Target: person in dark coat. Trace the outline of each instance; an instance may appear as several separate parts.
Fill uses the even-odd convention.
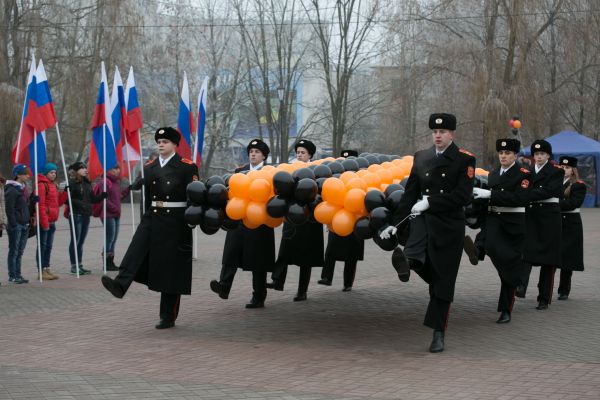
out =
[[[184,213],[187,206],[187,198],[186,189],[188,184],[198,179],[198,168],[192,161],[181,157],[175,152],[181,137],[178,131],[169,127],[157,129],[155,139],[158,145],[159,158],[145,166],[146,211],[122,260],[117,276],[113,279],[106,275],[102,276],[102,285],[117,298],[122,298],[133,281],[144,284],[151,290],[161,292],[159,322],[155,327],[160,330],[173,327],[179,311],[181,294],[189,295],[191,291],[192,269],[192,230],[184,220]]]
[[[534,266],[540,266],[540,271],[538,285],[537,310],[545,310],[551,302],[553,289],[555,270],[561,259],[561,231],[562,227],[559,201],[563,196],[563,182],[564,170],[550,160],[552,153],[552,148],[550,143],[544,140],[535,140],[531,146],[531,153],[534,158],[534,165],[530,169],[531,175],[530,188],[528,194],[530,203],[526,209],[526,224],[527,236],[524,249],[523,260]]]
[[[273,271],[275,259],[275,246],[274,229],[264,225],[252,230],[240,223],[237,227],[227,232],[223,253],[221,271],[219,281],[215,280],[210,282],[210,288],[223,299],[227,299],[229,295],[237,269],[241,268],[252,273],[253,295],[246,308],[263,308],[267,294],[266,283],[267,272]],[[268,145],[259,139],[254,139],[248,144],[247,149],[250,163],[236,169],[236,173],[253,170],[257,170],[263,167],[270,152]]]
[[[267,287],[277,290],[283,290],[287,274],[288,265],[292,264],[300,266],[299,282],[297,294],[292,300],[297,301],[303,301],[307,299],[307,291],[310,281],[312,267],[323,267],[324,261],[324,249],[323,226],[317,222],[309,221],[301,225],[295,225],[288,222],[284,222],[278,256],[273,274],[271,275],[272,281]],[[296,156],[298,161],[309,162],[316,151],[316,146],[309,140],[303,139],[295,143]]]
[[[433,147],[416,153],[403,197],[393,216],[394,224],[398,224],[412,214],[417,216],[410,221],[410,232],[404,250],[406,258],[396,250],[391,258],[401,280],[406,280],[411,268],[429,285],[430,300],[425,317],[424,324],[434,330],[429,352],[441,352],[444,348],[444,338],[461,258],[465,233],[465,222],[464,207],[471,202],[475,171],[475,157],[469,152],[458,147],[453,141],[455,136],[456,120],[455,115],[442,113],[430,115],[429,127],[432,131]],[[381,232],[380,236],[384,239],[397,232],[396,226],[390,226]]]
[[[580,208],[584,201],[587,189],[585,183],[579,179],[577,167],[578,160],[574,157],[564,156],[559,159],[559,164],[565,172],[563,184],[564,192],[564,198],[560,200],[560,205],[562,217],[562,233],[561,248],[562,260],[560,276],[560,281],[558,289],[558,300],[567,300],[570,295],[572,275],[573,271],[584,271],[583,248],[583,231],[582,220],[580,214]]]
[[[347,292],[352,290],[358,261],[364,259],[364,240],[359,239],[356,235],[352,234],[344,237],[338,235],[329,230],[327,245],[325,252],[325,260],[320,279],[317,283],[331,287],[332,283],[336,261],[344,261],[343,283],[343,291]],[[340,153],[342,157],[358,156],[358,152],[354,150],[344,150]]]
[[[494,169],[488,176],[489,189],[474,188],[474,199],[489,199],[488,211],[485,227],[485,250],[497,271],[501,281],[501,286],[497,310],[501,313],[497,323],[510,323],[517,288],[523,291],[524,284],[531,271],[531,266],[522,260],[522,254],[523,244],[526,240],[525,207],[528,203],[527,191],[530,185],[531,173],[516,162],[517,156],[520,150],[520,141],[514,139],[497,139],[496,148],[499,156],[500,166]]]

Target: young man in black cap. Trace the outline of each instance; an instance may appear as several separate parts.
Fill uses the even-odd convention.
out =
[[[198,179],[197,166],[190,160],[182,158],[176,152],[181,137],[178,131],[169,127],[157,129],[155,136],[158,147],[159,157],[144,167],[144,182],[146,193],[146,210],[122,261],[117,276],[113,279],[106,275],[102,277],[102,283],[107,290],[117,298],[122,298],[133,281],[145,284],[151,290],[161,292],[160,309],[160,321],[155,327],[159,329],[172,328],[178,315],[181,294],[191,294],[192,266],[192,231],[185,221],[184,214],[187,204],[186,188],[189,183]]]
[[[325,259],[324,266],[322,270],[321,278],[317,283],[328,286],[331,286],[334,274],[336,261],[344,261],[343,282],[343,291],[347,292],[352,290],[354,280],[358,261],[364,259],[364,240],[359,239],[356,235],[352,234],[344,237],[338,235],[329,230],[327,246],[325,252]],[[354,150],[344,150],[340,153],[342,157],[358,156],[358,152]]]
[[[222,267],[219,281],[213,279],[210,283],[210,289],[224,299],[228,298],[234,278],[238,268],[248,271],[252,271],[253,293],[252,298],[245,308],[263,308],[267,294],[266,283],[267,272],[273,271],[275,256],[274,229],[263,224],[255,229],[248,228],[240,222],[237,227],[227,232],[222,259]],[[235,173],[259,169],[263,167],[270,151],[268,145],[259,139],[254,139],[247,145],[247,151],[250,163],[236,169]]]
[[[475,199],[489,199],[488,213],[486,218],[485,231],[485,250],[498,272],[501,282],[501,288],[498,303],[497,311],[501,313],[497,323],[510,323],[515,297],[516,289],[523,291],[532,267],[522,260],[523,246],[526,240],[525,207],[528,203],[527,191],[530,185],[531,175],[528,169],[523,168],[516,162],[520,147],[520,142],[515,139],[497,139],[496,148],[499,158],[500,166],[491,171],[488,177],[489,189],[473,188]]]
[[[404,250],[407,260],[398,248],[393,257],[393,263],[401,280],[408,280],[409,266],[429,285],[430,299],[424,323],[434,330],[429,352],[441,352],[444,348],[444,339],[451,303],[453,299],[456,279],[462,254],[465,229],[464,207],[471,202],[475,169],[475,157],[467,151],[460,148],[453,142],[456,128],[456,119],[453,114],[431,114],[428,127],[432,130],[433,147],[415,153],[413,165],[406,186],[406,190],[398,207],[394,214],[394,223],[398,224],[411,214],[416,216],[410,223],[410,233]],[[380,234],[384,240],[398,230],[392,225]]]
[[[550,143],[544,140],[535,140],[531,146],[531,153],[534,159],[534,166],[530,168],[531,176],[529,194],[529,204],[526,208],[526,220],[527,238],[525,245],[523,259],[532,265],[540,267],[538,286],[538,310],[545,310],[551,302],[553,289],[555,271],[561,260],[561,211],[559,202],[563,195],[563,182],[564,170],[550,161],[552,154],[552,148]]]
[[[309,221],[302,225],[294,225],[288,222],[283,223],[282,237],[275,269],[271,277],[273,281],[266,286],[270,288],[278,290],[283,290],[289,264],[294,264],[300,267],[299,281],[297,294],[293,300],[296,301],[303,301],[307,299],[307,292],[313,267],[323,267],[324,261],[323,255],[324,249],[323,226],[317,222]],[[298,161],[309,162],[312,158],[316,151],[316,146],[309,140],[303,139],[295,143],[296,156]]]
[[[571,281],[573,271],[584,271],[583,246],[583,231],[582,220],[580,214],[580,208],[584,201],[587,190],[585,183],[579,179],[577,167],[578,165],[578,158],[567,156],[562,156],[559,161],[559,165],[565,171],[565,175],[563,183],[564,193],[564,198],[560,200],[560,205],[562,216],[562,233],[561,248],[562,260],[560,276],[560,283],[558,289],[558,300],[567,300],[571,290]]]

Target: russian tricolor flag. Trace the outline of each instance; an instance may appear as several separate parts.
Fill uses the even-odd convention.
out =
[[[112,134],[113,131],[109,91],[107,83],[107,78],[104,61],[101,65],[101,82],[99,88],[97,99],[91,124],[92,134],[88,169],[91,181],[103,174],[105,168],[104,159],[106,156],[106,170],[112,167],[117,163],[116,146]],[[106,137],[106,147],[104,144],[104,137]],[[106,148],[106,154],[103,153]]]
[[[123,147],[124,158],[130,162],[136,162],[141,160],[141,147],[139,139],[139,130],[142,129],[143,125],[141,110],[139,106],[138,98],[135,83],[133,68],[131,66],[127,80],[125,92],[126,117],[125,132],[125,137],[127,145]]]
[[[193,115],[190,104],[188,82],[186,73],[184,72],[183,84],[179,109],[177,128],[181,136],[181,140],[177,149],[177,153],[184,158],[191,159],[192,155],[191,151],[192,147],[191,141],[192,131],[194,130],[193,123]]]
[[[110,103],[111,105],[111,119],[113,131],[113,139],[115,146],[115,155],[120,166],[123,159],[123,138],[126,127],[126,110],[124,94],[124,88],[118,67],[116,67],[113,82],[112,94]],[[107,169],[111,167],[107,162]]]
[[[208,76],[203,81],[198,98],[198,111],[197,128],[196,139],[195,143],[194,150],[193,162],[200,168],[201,163],[202,153],[204,138],[204,133],[206,121],[207,87],[208,89]]]

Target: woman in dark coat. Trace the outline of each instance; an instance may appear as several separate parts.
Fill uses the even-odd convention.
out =
[[[294,225],[288,222],[284,223],[282,234],[282,238],[276,263],[275,270],[272,275],[273,282],[267,284],[267,287],[278,290],[282,290],[286,279],[288,265],[293,264],[300,266],[300,274],[297,294],[293,301],[303,301],[307,299],[307,291],[310,280],[312,267],[323,267],[324,261],[323,256],[324,250],[323,225],[316,222],[309,221],[302,225]],[[294,144],[298,161],[307,162],[312,158],[316,150],[316,146],[310,141],[303,139]]]
[[[571,289],[571,280],[573,271],[584,271],[583,252],[583,231],[582,222],[579,209],[583,203],[587,189],[585,183],[579,180],[577,168],[577,158],[573,157],[563,156],[560,160],[559,164],[565,172],[563,185],[564,189],[564,198],[559,202],[562,215],[562,235],[561,246],[562,260],[560,276],[560,283],[558,288],[559,300],[567,300]]]

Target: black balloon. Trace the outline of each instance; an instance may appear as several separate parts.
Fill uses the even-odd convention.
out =
[[[323,178],[318,178],[317,177],[316,182],[318,186],[318,193],[320,194],[322,190],[323,185],[326,179],[329,179],[326,177],[321,177]]]
[[[319,194],[317,194],[313,200],[307,204],[307,205],[309,209],[311,217],[312,216],[315,208],[316,208],[317,205],[323,201],[321,195]]]
[[[285,198],[289,199],[293,198],[295,187],[295,181],[291,174],[285,171],[278,171],[273,177],[273,184],[275,193]]]
[[[379,160],[377,156],[370,154],[365,157],[369,163],[369,165],[378,164],[379,164]]]
[[[198,205],[202,205],[206,203],[207,190],[206,186],[203,182],[199,181],[193,181],[187,185],[186,189],[187,197],[193,204]]]
[[[389,224],[391,215],[390,211],[385,207],[377,207],[370,212],[369,217],[369,225],[372,230],[376,231],[387,224]]]
[[[193,225],[195,226],[201,224],[203,216],[203,211],[202,207],[198,206],[190,206],[185,210],[184,214],[184,218],[185,222],[189,225]]]
[[[213,175],[206,181],[206,185],[210,188],[212,185],[219,184],[225,185],[225,181],[222,177],[217,175]]]
[[[202,225],[210,229],[210,230],[215,229],[219,229],[224,221],[225,213],[222,209],[214,208],[209,208],[204,211],[204,215]]]
[[[215,228],[206,226],[204,223],[201,223],[200,226],[201,231],[206,234],[208,235],[212,235],[218,232],[219,228]]]
[[[392,161],[396,159],[401,159],[402,157],[398,155],[393,155],[389,156],[390,160],[388,161]]]
[[[335,161],[328,165],[328,166],[333,174],[340,174],[344,172],[345,172],[345,170],[341,162],[337,161]]]
[[[371,212],[374,208],[385,206],[385,197],[383,193],[378,190],[369,190],[366,194],[364,201],[366,210]]]
[[[288,203],[285,198],[278,195],[273,197],[267,202],[266,207],[267,214],[273,218],[278,218],[283,217],[287,214],[288,208]]]
[[[239,226],[240,221],[230,219],[226,214],[225,216],[222,224],[222,228],[226,231],[229,231],[235,229]]]
[[[386,197],[387,197],[392,193],[397,190],[403,190],[403,188],[401,185],[392,183],[394,184],[389,184],[386,188],[384,192]]]
[[[223,208],[226,206],[228,199],[228,190],[225,185],[218,183],[214,184],[208,189],[207,198],[208,206],[216,208]]]
[[[404,188],[406,188],[407,180],[408,182],[408,177],[405,177],[407,178],[403,178],[400,182],[400,185]]]
[[[360,168],[358,162],[354,159],[347,159],[343,161],[342,160],[342,165],[346,171],[358,171]]]
[[[306,178],[314,180],[315,178],[315,174],[311,169],[307,168],[301,168],[295,171],[294,171],[292,175],[295,181],[297,182],[301,180]]]
[[[365,158],[361,156],[361,157],[356,158],[356,160],[359,166],[359,168],[367,168],[369,165],[369,161]]]
[[[377,157],[379,161],[380,164],[384,162],[390,161],[389,160],[389,156],[382,154],[378,154]]]
[[[398,239],[396,235],[392,235],[387,239],[381,239],[380,234],[390,225],[386,225],[381,227],[374,236],[374,241],[379,247],[385,251],[392,251],[397,247],[398,243]]]
[[[327,161],[323,161],[320,165],[324,165],[326,166],[332,163],[330,162],[332,161],[328,161],[327,159]]]
[[[359,153],[359,158],[363,158],[371,154],[366,152],[365,152],[360,154]]]
[[[306,168],[308,168],[314,172],[314,171],[317,166],[316,164],[311,164],[313,165],[310,165]]]
[[[308,208],[297,203],[291,203],[288,209],[288,212],[286,216],[287,221],[294,225],[301,225],[307,222],[309,214]]]
[[[314,179],[307,178],[303,178],[297,183],[294,196],[296,201],[300,203],[304,204],[308,203],[313,200],[318,193],[318,186]]]
[[[391,193],[386,199],[386,204],[387,208],[393,212],[397,209],[404,193],[404,189],[400,189]]]
[[[332,176],[332,172],[330,168],[326,165],[321,164],[315,167],[314,172],[316,178],[328,178]]]
[[[369,226],[369,218],[367,217],[360,217],[356,222],[354,228],[354,234],[359,238],[363,240],[365,240],[369,239],[373,237],[373,232]]]
[[[225,186],[227,186],[228,188],[230,177],[231,179],[232,174],[231,173],[227,173],[223,175],[222,178],[224,181]]]

